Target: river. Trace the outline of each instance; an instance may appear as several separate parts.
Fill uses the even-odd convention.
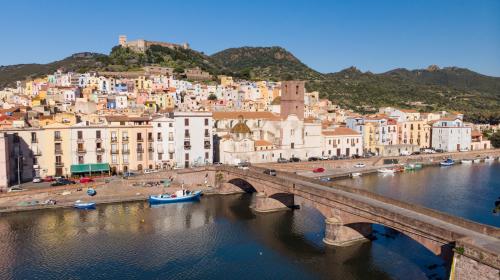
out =
[[[224,196],[203,196],[200,202],[164,205],[151,208],[147,202],[122,203],[98,206],[96,210],[82,211],[71,209],[53,209],[0,215],[0,279],[344,279],[445,279],[447,274],[443,262],[422,246],[403,235],[385,227],[373,226],[376,240],[345,248],[332,248],[323,244],[324,218],[315,209],[303,208],[299,210],[265,214],[254,214],[249,207],[254,197],[250,194]],[[340,182],[461,216],[481,222],[499,226],[499,218],[491,214],[492,203],[498,194],[500,164],[456,166],[450,168],[428,167],[416,172],[385,176],[372,175]]]

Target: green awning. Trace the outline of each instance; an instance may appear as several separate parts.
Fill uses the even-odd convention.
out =
[[[97,163],[95,164],[83,164],[71,165],[71,173],[83,173],[108,171],[110,170],[109,165],[108,163]]]

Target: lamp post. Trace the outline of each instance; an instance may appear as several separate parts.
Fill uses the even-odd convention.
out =
[[[20,176],[21,178],[20,171],[20,159],[24,158],[21,156],[17,156],[17,173],[18,185],[20,185]]]

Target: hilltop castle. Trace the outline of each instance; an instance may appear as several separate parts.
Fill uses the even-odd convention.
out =
[[[149,41],[142,39],[140,39],[132,41],[127,41],[127,36],[125,35],[120,35],[119,38],[119,45],[123,47],[127,47],[130,48],[135,51],[141,52],[145,52],[150,46],[155,45],[159,45],[165,47],[172,48],[176,48],[176,47],[185,49],[189,49],[190,48],[188,43],[183,43],[182,45],[166,42],[153,41]]]

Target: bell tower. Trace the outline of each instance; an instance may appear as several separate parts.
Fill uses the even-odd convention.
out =
[[[119,35],[119,45],[123,47],[124,47],[127,41],[127,36],[125,35]]]
[[[295,114],[300,120],[304,120],[304,103],[305,85],[305,81],[281,81],[281,90],[280,113],[281,117],[284,118],[291,114]]]

